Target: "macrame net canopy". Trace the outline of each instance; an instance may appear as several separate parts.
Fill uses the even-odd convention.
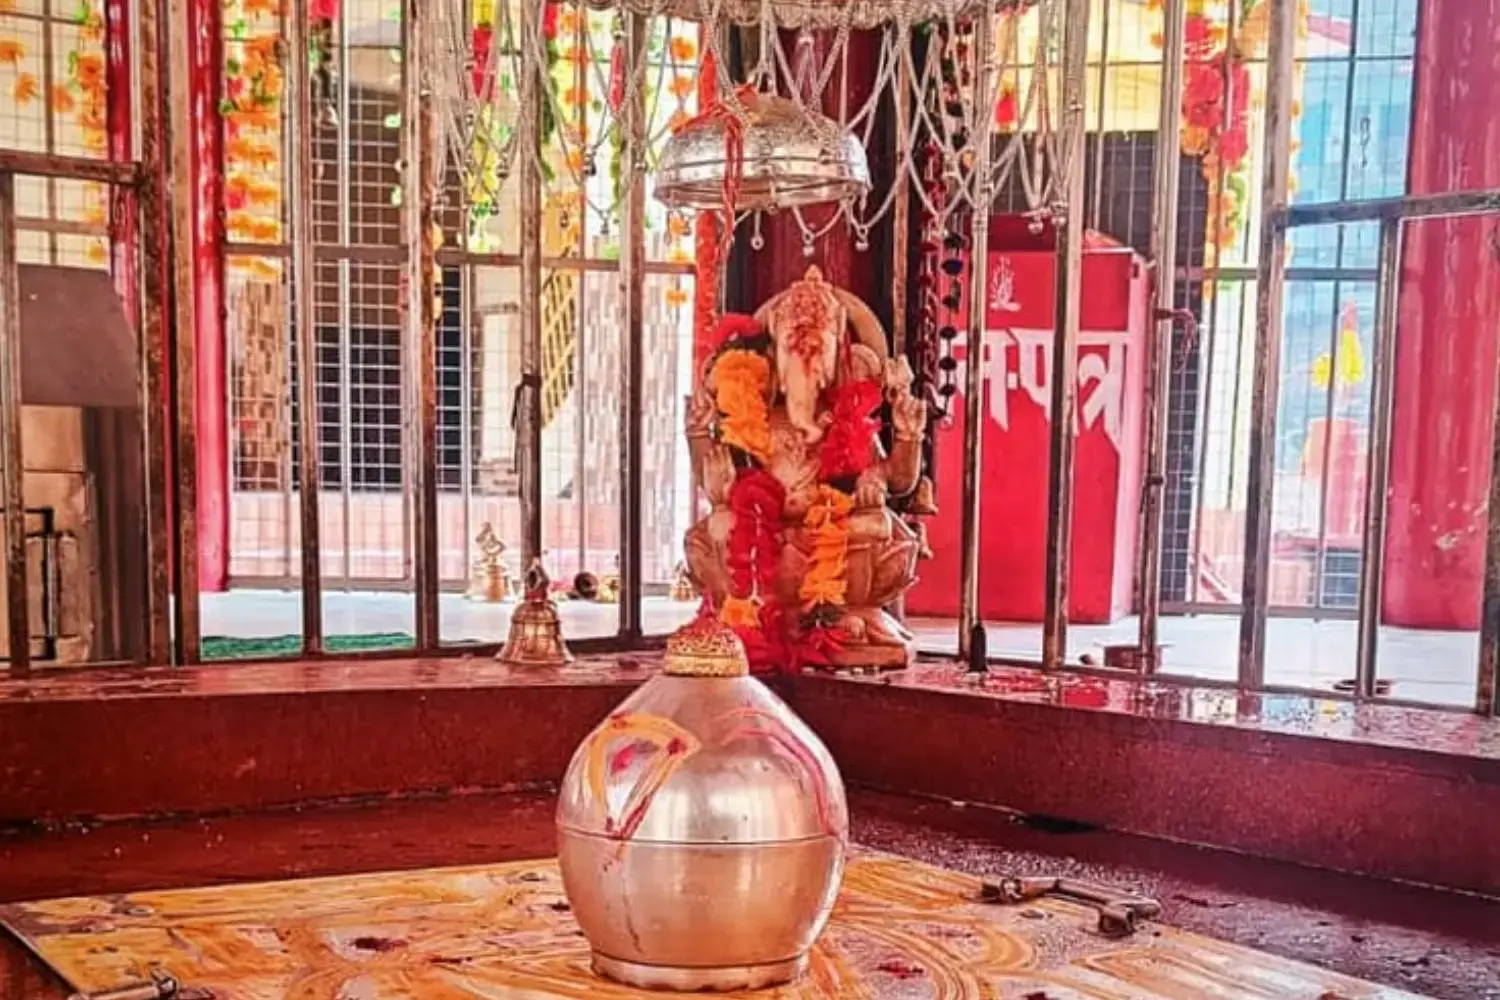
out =
[[[656,198],[672,211],[725,210],[736,224],[767,210],[788,210],[809,246],[842,225],[862,248],[905,185],[930,224],[940,227],[983,204],[1014,175],[1033,213],[1057,207],[1068,175],[1082,160],[1053,135],[1062,0],[587,0],[571,5],[543,4],[543,30],[522,31],[522,4],[539,0],[435,0],[439,14],[422,61],[441,121],[439,163],[460,174],[470,212],[489,212],[521,157],[533,158],[548,177],[565,173],[600,219],[614,217],[620,192],[591,181],[600,163],[628,156],[652,175]],[[576,78],[554,71],[556,47],[545,26],[558,9],[571,10],[605,35],[572,64]],[[891,184],[872,192],[865,150],[875,139],[876,119],[895,114],[901,119]],[[873,86],[857,96],[844,87],[853,31],[878,31]],[[662,41],[691,30],[693,88],[666,88],[661,78]],[[731,29],[760,32],[755,61],[735,80],[725,42]],[[1003,82],[1017,113],[1009,126],[997,124],[996,101]],[[580,89],[603,97],[597,114],[569,104]],[[643,135],[626,137],[627,108],[642,108]],[[975,168],[973,150],[984,142],[994,151],[984,177]],[[541,139],[522,143],[528,119],[553,125]],[[1019,17],[1036,15],[1035,31],[1016,30]],[[687,106],[688,89],[704,98],[706,107]],[[818,202],[834,208],[808,215],[803,210]]]
[[[590,6],[598,8],[623,8],[637,14],[662,15],[713,24],[754,25],[770,20],[783,29],[836,29],[842,27],[864,30],[900,23],[911,24],[934,20],[970,17],[987,11],[994,12],[1017,8],[1030,0],[587,0]]]

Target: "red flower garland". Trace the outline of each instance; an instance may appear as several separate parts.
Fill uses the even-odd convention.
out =
[[[851,476],[858,477],[868,468],[872,461],[873,445],[880,428],[879,421],[872,416],[881,403],[881,385],[874,378],[847,382],[833,389],[830,404],[832,420],[819,451],[820,477],[825,481]]]
[[[775,596],[775,578],[781,550],[780,524],[785,500],[784,486],[773,476],[762,469],[745,469],[740,472],[729,493],[729,506],[734,515],[734,523],[727,540],[726,561],[736,597],[743,599],[755,594],[761,601],[758,626],[735,626],[744,644],[752,667],[764,668],[775,663],[779,650],[773,647],[773,640],[783,632]]]

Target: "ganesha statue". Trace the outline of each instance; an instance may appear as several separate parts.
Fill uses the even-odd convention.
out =
[[[691,454],[712,510],[685,537],[690,577],[727,624],[735,626],[762,667],[905,667],[913,656],[913,636],[886,611],[914,581],[917,561],[925,548],[919,527],[900,516],[890,503],[914,492],[921,479],[921,444],[928,418],[926,404],[911,392],[912,373],[907,361],[890,357],[883,328],[868,306],[849,292],[831,285],[815,267],[751,316],[729,315],[719,323],[719,344],[702,371],[689,408],[687,432]],[[889,452],[881,441],[885,429],[891,431]]]

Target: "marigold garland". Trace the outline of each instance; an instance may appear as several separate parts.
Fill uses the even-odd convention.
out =
[[[812,541],[807,569],[799,590],[803,611],[809,613],[821,605],[842,606],[847,598],[848,517],[853,508],[852,497],[824,483],[818,487],[817,496],[804,517],[804,526]]]
[[[762,354],[745,349],[732,349],[720,355],[713,368],[711,381],[715,388],[716,405],[722,417],[719,423],[720,438],[726,443],[743,451],[762,464],[768,460],[770,453],[769,405],[767,399],[770,377],[770,360]]]

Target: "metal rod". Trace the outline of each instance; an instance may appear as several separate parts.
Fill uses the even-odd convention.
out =
[[[1336,281],[1333,285],[1333,307],[1330,318],[1329,380],[1324,393],[1324,422],[1323,447],[1319,465],[1317,527],[1313,549],[1314,562],[1311,574],[1311,603],[1314,608],[1322,607],[1326,573],[1329,493],[1328,488],[1332,466],[1334,423],[1337,413],[1339,382],[1337,374],[1339,370],[1342,318],[1338,303],[1341,285]],[[1337,238],[1341,248],[1343,240],[1341,232]]]
[[[403,176],[405,236],[408,252],[407,340],[410,353],[407,371],[414,373],[415,394],[414,435],[407,453],[407,466],[412,475],[414,537],[415,643],[418,652],[436,651],[440,643],[437,460],[437,348],[438,304],[442,286],[435,256],[439,227],[436,204],[438,196],[436,142],[432,91],[423,81],[423,63],[429,26],[422,0],[405,0],[402,88],[406,170]]]
[[[625,15],[628,86],[629,99],[622,110],[624,138],[624,196],[621,239],[624,243],[619,280],[623,304],[621,394],[620,595],[618,633],[623,640],[634,640],[642,635],[643,554],[642,550],[644,362],[644,294],[642,265],[645,257],[646,106],[638,70],[647,44],[648,22],[639,14]]]
[[[303,648],[308,654],[322,651],[323,643],[320,517],[320,447],[318,398],[316,383],[317,359],[313,240],[313,147],[311,85],[308,57],[308,0],[293,0],[287,29],[288,55],[286,70],[290,131],[292,148],[290,233],[292,250],[293,324],[297,373],[300,535]]]
[[[172,278],[175,291],[172,301],[175,366],[175,438],[173,450],[174,494],[173,534],[175,538],[174,638],[177,664],[196,664],[201,658],[198,509],[198,382],[195,257],[192,160],[195,136],[191,89],[184,83],[192,78],[190,48],[192,37],[185,0],[169,0],[167,29],[169,78],[185,84],[167,88],[168,107],[170,203],[177,209],[170,213]]]
[[[354,426],[352,392],[354,381],[352,318],[353,306],[351,261],[340,258],[337,262],[339,295],[338,302],[339,413],[340,438],[339,446],[342,564],[341,587],[347,591],[354,575],[352,519]],[[352,241],[352,169],[347,130],[352,110],[350,87],[341,83],[350,80],[350,34],[348,17],[339,17],[339,91],[338,127],[341,131],[335,144],[337,192],[338,248],[347,247]]]
[[[1139,604],[1138,661],[1145,672],[1154,672],[1158,665],[1162,551],[1165,511],[1166,460],[1171,348],[1174,325],[1170,317],[1154,321],[1147,344],[1145,401],[1145,452],[1141,531],[1138,556]],[[1186,0],[1165,0],[1162,83],[1154,166],[1151,253],[1155,266],[1155,316],[1164,316],[1176,307],[1176,238],[1180,176],[1180,144]]]
[[[903,59],[897,70],[897,82],[892,98],[896,155],[890,181],[894,186],[889,260],[891,288],[891,355],[898,359],[908,357],[908,275],[911,216],[909,177],[903,158],[912,155],[910,140],[910,111],[906,97],[910,92],[910,72]],[[900,622],[906,619],[905,597],[902,593],[890,606],[889,610]]]
[[[1371,410],[1364,505],[1364,524],[1359,585],[1359,613],[1356,653],[1355,695],[1362,699],[1374,698],[1376,688],[1378,637],[1382,600],[1386,524],[1389,495],[1390,439],[1395,377],[1397,312],[1399,296],[1402,223],[1394,218],[1381,222],[1375,328]]]
[[[542,3],[522,3],[520,22],[524,66],[520,83],[520,107],[526,110],[518,126],[519,157],[520,271],[521,382],[517,395],[517,470],[522,528],[521,567],[522,573],[542,554],[541,387],[542,326],[541,321],[542,262],[541,233],[542,197],[540,134],[541,67],[536,64]]]
[[[168,441],[170,436],[166,406],[166,347],[168,340],[167,304],[170,288],[165,256],[170,240],[165,184],[166,170],[163,147],[166,70],[160,59],[167,52],[161,3],[145,2],[136,7],[140,35],[137,118],[140,155],[138,178],[140,225],[140,274],[142,283],[139,350],[141,417],[145,442],[144,517],[146,528],[146,618],[144,660],[151,664],[167,664],[171,658],[170,556],[168,493]]]
[[[984,628],[979,613],[981,535],[980,531],[983,448],[985,342],[988,238],[993,196],[991,172],[992,148],[990,129],[994,115],[989,111],[994,101],[991,75],[993,58],[992,15],[987,9],[975,18],[975,36],[972,47],[975,61],[974,98],[980,113],[979,141],[975,144],[973,171],[974,196],[972,209],[965,372],[965,400],[961,583],[958,649],[960,659],[969,658],[977,630]],[[992,391],[1005,392],[1004,385],[995,385]]]
[[[1057,670],[1066,658],[1074,480],[1075,421],[1077,397],[1077,348],[1081,319],[1081,280],[1084,219],[1085,106],[1088,38],[1089,0],[1069,0],[1065,9],[1061,144],[1067,156],[1064,201],[1056,210],[1055,332],[1052,351],[1046,548],[1044,555],[1044,611],[1042,653],[1043,669]]]
[[[124,187],[136,187],[143,181],[144,163],[88,158],[77,156],[12,149],[0,149],[0,171],[31,177],[54,178],[95,182]],[[156,20],[154,12],[150,19]]]
[[[1500,211],[1500,189],[1482,189],[1435,194],[1336,202],[1283,205],[1267,215],[1287,227],[1373,221],[1396,217],[1412,220],[1417,219],[1491,213]]]
[[[18,252],[17,248],[15,182],[13,173],[0,173],[0,335],[4,338],[0,348],[0,456],[3,460],[3,487],[8,646],[11,677],[26,677],[30,672],[30,618],[26,544],[22,436],[22,358]]]
[[[911,92],[910,72],[905,60],[901,60],[897,72],[897,82],[892,99],[894,117],[896,161],[892,171],[891,183],[895,185],[892,210],[890,260],[891,296],[891,336],[893,357],[907,357],[908,317],[908,278],[910,230],[910,180],[903,158],[911,156],[911,113],[906,96]]]
[[[1259,689],[1263,684],[1275,474],[1276,416],[1279,387],[1286,230],[1268,217],[1262,224],[1258,262],[1255,347],[1251,399],[1242,600],[1244,604],[1239,638],[1238,681],[1243,689]],[[1289,194],[1291,122],[1296,34],[1296,3],[1271,4],[1265,107],[1264,171],[1261,203],[1273,212],[1284,210]]]

